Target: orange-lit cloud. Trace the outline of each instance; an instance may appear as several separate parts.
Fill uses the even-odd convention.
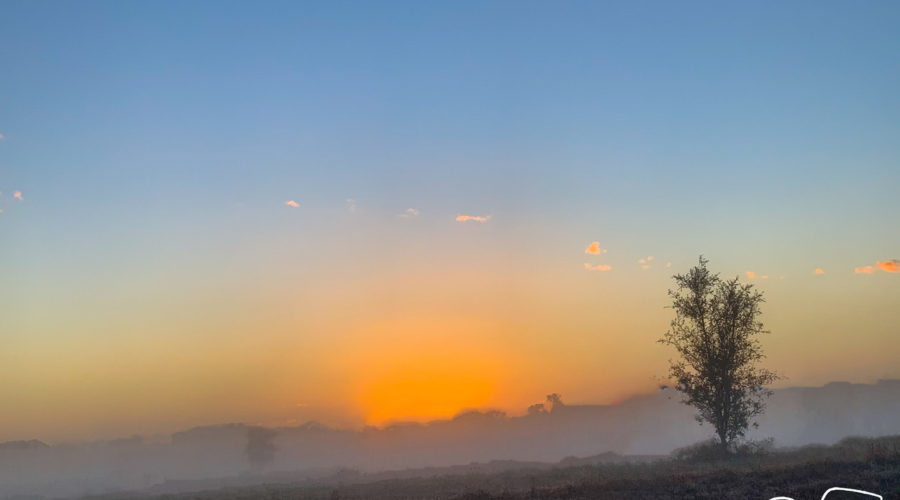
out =
[[[753,271],[746,271],[745,275],[746,274],[747,278],[752,280],[757,278],[763,280],[768,279],[768,275],[761,275]]]
[[[748,270],[745,274],[746,274],[747,278],[752,280],[756,278],[756,273]]]
[[[885,261],[877,261],[876,266],[880,269],[885,272],[896,273],[900,272],[900,260],[896,259]]]
[[[454,220],[461,222],[469,221],[482,222],[487,222],[491,216],[478,216],[462,215],[458,215]]]
[[[608,271],[612,269],[612,266],[608,265],[599,265],[593,266],[589,263],[585,263],[584,266],[586,270],[591,271]]]
[[[821,275],[825,274],[825,271],[821,268],[816,268],[813,272],[813,274],[817,275]]]
[[[287,206],[295,208],[299,207],[299,203],[293,200],[290,200],[283,203]]]
[[[589,244],[585,250],[585,254],[597,255],[606,252],[606,249],[601,248],[599,241],[594,241]]]
[[[863,267],[858,267],[854,269],[854,273],[857,274],[873,274],[875,269],[873,266],[861,266]]]
[[[16,199],[20,201],[23,201],[24,199],[22,192],[17,190],[18,191],[14,191],[13,196]]]

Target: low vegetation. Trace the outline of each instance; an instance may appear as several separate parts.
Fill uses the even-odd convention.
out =
[[[567,459],[555,464],[502,462],[434,469],[424,469],[375,474],[362,474],[345,471],[331,477],[294,483],[209,490],[201,492],[162,495],[134,494],[131,498],[180,500],[235,499],[453,499],[457,500],[580,499],[621,499],[742,498],[765,499],[780,495],[801,499],[819,498],[830,486],[843,486],[875,492],[887,498],[897,498],[900,493],[900,435],[878,438],[848,438],[832,446],[815,445],[792,449],[777,449],[770,442],[746,443],[736,448],[736,452],[725,457],[718,453],[718,443],[712,440],[679,450],[668,457],[626,457],[609,454],[583,459]]]

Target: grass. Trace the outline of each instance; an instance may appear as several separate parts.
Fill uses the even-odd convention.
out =
[[[738,448],[735,454],[725,457],[710,451],[711,443],[703,443],[677,451],[667,458],[653,461],[616,461],[577,465],[571,460],[553,464],[525,464],[505,463],[504,467],[488,464],[465,466],[465,473],[458,473],[459,468],[374,474],[352,474],[295,483],[223,489],[181,494],[151,496],[135,494],[131,497],[176,500],[192,500],[371,499],[521,500],[528,499],[678,499],[693,498],[766,499],[781,495],[799,499],[818,499],[829,487],[840,486],[875,492],[887,498],[900,498],[900,435],[879,438],[848,438],[833,446],[809,446],[792,449],[776,449],[769,443],[759,443]]]

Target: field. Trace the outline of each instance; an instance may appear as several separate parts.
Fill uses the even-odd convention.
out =
[[[554,464],[499,462],[438,469],[423,469],[366,475],[347,471],[320,479],[291,483],[219,488],[190,493],[136,494],[130,497],[176,500],[247,499],[453,499],[457,500],[580,499],[674,499],[694,498],[767,499],[777,496],[787,496],[797,499],[818,499],[830,487],[839,486],[870,491],[888,498],[897,498],[900,493],[900,435],[873,439],[848,438],[833,446],[811,446],[795,449],[775,449],[765,446],[748,447],[725,459],[710,456],[710,446],[700,445],[660,458],[632,458],[607,455],[582,459],[570,459]],[[852,497],[829,495],[829,499]]]

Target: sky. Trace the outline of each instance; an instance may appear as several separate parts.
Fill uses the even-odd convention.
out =
[[[897,2],[647,2],[525,1],[389,2],[29,2],[2,0],[0,12],[0,439],[75,440],[170,432],[196,425],[233,422],[291,425],[312,419],[347,427],[449,417],[468,408],[496,408],[515,414],[555,391],[570,403],[611,403],[656,389],[673,354],[658,342],[673,314],[665,307],[672,274],[685,271],[703,254],[714,271],[754,284],[765,293],[766,366],[785,376],[778,386],[900,378],[900,230],[900,34]]]

